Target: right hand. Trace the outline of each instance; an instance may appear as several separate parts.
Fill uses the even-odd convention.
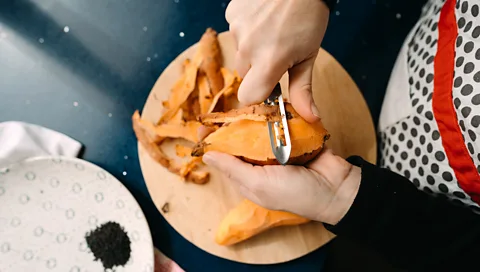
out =
[[[313,220],[335,225],[343,218],[350,208],[357,194],[361,179],[361,169],[351,164],[344,159],[334,154],[329,148],[325,148],[317,157],[304,166],[289,165],[285,166],[277,165],[255,166],[228,154],[211,151],[203,154],[203,161],[208,165],[215,168],[229,179],[244,197],[257,204],[268,209],[288,211]],[[198,131],[201,140],[214,130],[203,126]]]
[[[344,217],[352,205],[358,192],[361,179],[361,168],[352,165],[340,157],[335,155],[331,150],[326,149],[316,158],[305,166],[289,165],[285,166],[277,165],[255,166],[228,154],[210,151],[203,155],[203,161],[208,165],[213,167],[228,178],[239,190],[244,197],[257,204],[268,209],[286,211],[317,221],[335,225]]]
[[[312,97],[312,76],[313,66],[328,23],[329,11],[325,3],[321,0],[232,0],[229,4],[226,11],[226,17],[235,40],[237,48],[235,64],[237,72],[243,79],[238,92],[238,98],[241,103],[249,105],[263,102],[271,93],[274,87],[288,70],[289,76],[289,99],[293,107],[308,123],[317,120],[319,114]]]

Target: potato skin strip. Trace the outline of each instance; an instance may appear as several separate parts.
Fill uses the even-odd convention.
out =
[[[257,121],[272,122],[281,121],[280,112],[278,106],[274,106],[259,104],[261,105],[253,105],[245,108],[237,109],[233,109],[227,112],[215,112],[206,114],[202,114],[197,117],[197,120],[201,123],[205,125],[211,125],[221,123],[229,123],[234,122],[240,120],[248,120]]]
[[[187,181],[199,184],[203,184],[209,181],[209,173],[200,171],[194,171],[194,169],[189,169],[190,171],[185,172],[185,170],[182,171],[182,166],[177,165],[173,159],[169,158],[153,140],[148,136],[148,132],[142,127],[140,122],[141,118],[139,112],[135,111],[132,117],[133,128],[136,136],[141,145],[145,148],[150,157],[154,158],[153,159],[171,172],[180,176]]]

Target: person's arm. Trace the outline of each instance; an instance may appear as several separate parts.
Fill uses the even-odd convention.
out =
[[[457,271],[459,267],[474,267],[480,257],[480,216],[466,208],[455,205],[447,200],[431,196],[419,190],[407,179],[390,171],[371,164],[358,157],[352,157],[347,160],[354,165],[361,167],[362,175],[360,186],[356,198],[346,215],[334,226],[325,224],[326,228],[338,236],[343,236],[373,249],[394,265],[409,271]]]

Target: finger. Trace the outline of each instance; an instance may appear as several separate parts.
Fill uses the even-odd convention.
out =
[[[204,125],[200,126],[198,130],[197,131],[197,136],[199,140],[200,141],[201,141],[205,138],[210,134],[216,130],[213,127],[203,126]]]
[[[288,67],[267,61],[265,61],[260,64],[253,64],[244,77],[238,91],[238,99],[241,104],[246,105],[257,104],[263,102],[271,93],[274,87],[280,80],[283,75],[287,70]]]
[[[249,60],[245,57],[244,57],[238,50],[235,57],[235,68],[238,74],[241,78],[244,78],[251,66]]]
[[[252,12],[256,12],[261,9],[258,8],[263,6],[265,1],[239,0],[231,0],[227,6],[226,10],[225,11],[225,17],[226,21],[230,24],[239,17],[248,17]]]
[[[290,101],[293,107],[298,114],[308,122],[313,122],[319,119],[319,113],[314,102],[312,94],[312,75],[314,63],[316,58],[316,54],[308,59],[296,65],[289,69],[289,95]]]
[[[235,0],[231,0],[233,1],[230,1],[226,8],[225,13],[225,19],[230,25],[236,15],[238,15],[238,4],[242,1]]]
[[[209,151],[203,155],[203,162],[208,165],[215,168],[221,172],[231,180],[237,183],[241,186],[244,186],[248,188],[253,188],[251,187],[256,185],[254,184],[259,182],[261,175],[262,168],[256,167],[237,158],[233,156],[224,153]]]

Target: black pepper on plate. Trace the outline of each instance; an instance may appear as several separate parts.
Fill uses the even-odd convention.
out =
[[[110,269],[116,266],[122,266],[126,264],[130,258],[131,249],[130,246],[131,242],[127,234],[122,227],[116,222],[108,222],[103,224],[85,235],[86,241],[88,246],[95,257],[95,261],[99,260],[102,262],[104,269]]]

